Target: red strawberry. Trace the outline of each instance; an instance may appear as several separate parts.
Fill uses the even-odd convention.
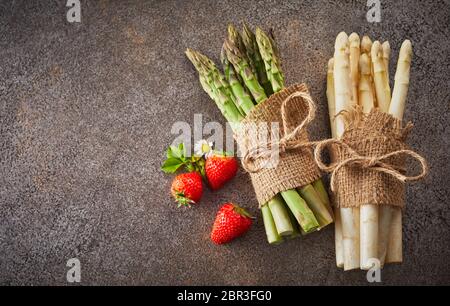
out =
[[[214,243],[219,244],[223,244],[228,242],[238,237],[247,232],[250,227],[252,223],[252,219],[248,212],[244,209],[238,206],[231,203],[225,203],[220,209],[216,217],[211,234],[211,239]]]
[[[221,188],[224,184],[230,180],[236,175],[238,168],[238,162],[234,157],[230,156],[220,155],[214,154],[206,159],[205,168],[206,177],[209,183],[210,187],[214,190]]]
[[[195,203],[199,201],[202,195],[202,178],[200,174],[196,172],[192,172],[188,173],[184,173],[176,176],[173,180],[171,190],[172,194],[175,198],[178,203],[178,207],[183,206],[190,206],[190,204]]]

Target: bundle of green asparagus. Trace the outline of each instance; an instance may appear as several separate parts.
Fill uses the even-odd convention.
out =
[[[223,68],[223,74],[212,61],[204,55],[191,49],[187,49],[186,54],[198,72],[201,86],[215,103],[225,118],[229,122],[233,129],[239,129],[239,124],[245,117],[257,104],[264,103],[269,96],[280,91],[284,88],[284,76],[281,69],[281,63],[278,50],[272,36],[267,34],[261,29],[257,27],[255,33],[244,22],[242,34],[232,25],[228,25],[228,35],[223,45],[220,56]],[[300,232],[306,234],[320,229],[333,222],[333,218],[328,196],[321,179],[301,188],[282,191],[264,205],[261,208],[267,239],[270,244],[277,244],[282,242],[284,237],[288,238],[299,236]]]
[[[372,42],[368,36],[364,36],[360,41],[358,34],[353,33],[348,37],[346,33],[342,32],[336,37],[334,57],[328,62],[327,91],[332,138],[341,138],[347,125],[352,123],[346,117],[338,115],[343,112],[347,112],[358,105],[366,114],[376,107],[381,111],[389,114],[402,121],[408,88],[412,50],[411,42],[407,39],[403,42],[399,54],[392,97],[389,81],[389,69],[390,47],[389,42],[380,43],[379,41]],[[349,270],[358,268],[369,269],[375,264],[374,259],[378,260],[381,267],[385,263],[402,262],[402,232],[401,225],[402,221],[401,208],[388,205],[376,205],[372,203],[366,203],[358,207],[343,207],[335,209],[335,228],[336,258],[337,266]]]

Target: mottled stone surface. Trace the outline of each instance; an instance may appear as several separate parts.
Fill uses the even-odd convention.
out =
[[[288,84],[298,81],[307,82],[319,106],[318,117],[311,130],[313,139],[330,137],[325,94],[326,64],[333,52],[334,39],[339,30],[354,31],[391,42],[393,52],[391,71],[395,70],[398,51],[403,38],[410,38],[414,45],[414,58],[406,118],[416,125],[408,142],[427,157],[431,172],[427,179],[407,186],[407,207],[404,225],[404,264],[385,267],[382,276],[383,284],[450,284],[449,172],[450,118],[449,98],[450,1],[383,1],[382,23],[370,24],[365,20],[366,1],[190,1],[82,1],[82,23],[73,25],[66,21],[65,1],[1,1],[0,9],[0,284],[66,284],[66,261],[74,256],[81,260],[82,284],[115,284],[224,285],[367,284],[364,272],[356,271],[345,273],[335,268],[333,228],[271,248],[266,244],[261,218],[245,237],[225,246],[215,246],[209,240],[209,231],[217,209],[223,201],[234,201],[248,207],[257,215],[256,202],[247,174],[242,173],[225,188],[215,193],[206,191],[201,204],[190,210],[178,210],[168,195],[171,178],[159,170],[167,146],[175,136],[171,134],[171,125],[178,120],[192,122],[194,114],[202,112],[204,121],[223,121],[219,112],[199,86],[195,71],[182,53],[187,46],[198,49],[217,60],[227,23],[244,20],[267,29],[273,27],[282,54]]]

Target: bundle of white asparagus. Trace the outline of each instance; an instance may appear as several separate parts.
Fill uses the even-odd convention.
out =
[[[372,108],[376,107],[398,119],[402,120],[409,83],[410,68],[412,55],[412,46],[410,40],[405,40],[401,47],[398,59],[392,96],[389,81],[389,72],[390,46],[388,41],[382,43],[378,41],[372,42],[368,35],[361,38],[355,32],[349,36],[342,31],[336,38],[334,56],[328,63],[327,84],[327,92],[332,138],[339,138],[343,135],[347,122],[346,117],[338,115],[359,105],[364,113],[368,113]],[[368,203],[359,207],[335,208],[335,228],[336,262],[338,267],[348,270],[359,268],[368,269],[379,263],[380,267],[387,263],[402,262],[402,213],[400,208],[387,205],[375,205]]]

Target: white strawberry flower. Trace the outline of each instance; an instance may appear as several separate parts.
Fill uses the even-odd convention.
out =
[[[203,139],[194,144],[194,151],[197,156],[205,156],[206,159],[213,151],[213,143],[207,141]]]

